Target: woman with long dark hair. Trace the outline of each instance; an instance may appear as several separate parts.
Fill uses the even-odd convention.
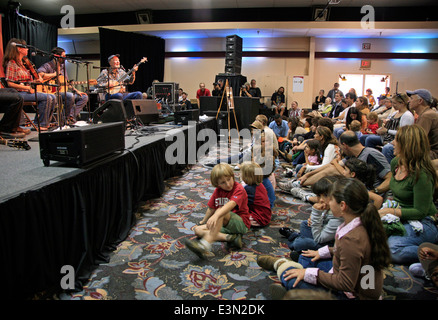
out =
[[[275,271],[282,282],[282,286],[274,284],[270,292],[281,292],[273,298],[282,298],[288,289],[301,289],[331,290],[339,299],[380,299],[383,287],[383,269],[390,264],[390,253],[384,228],[377,210],[370,200],[365,185],[357,179],[351,178],[341,178],[335,181],[330,195],[331,199],[329,203],[331,211],[335,217],[342,217],[345,221],[336,229],[335,242],[333,249],[326,246],[315,251],[311,250],[303,251],[297,263],[283,258],[278,258],[267,255],[260,255],[257,260],[258,264],[265,269]]]
[[[41,82],[46,78],[44,73],[37,74],[27,57],[28,48],[15,45],[18,44],[26,45],[25,41],[21,39],[12,38],[7,44],[3,60],[3,67],[5,71],[6,79],[9,87],[17,90],[25,102],[34,102],[38,99],[38,113],[35,118],[39,117],[40,130],[44,131],[48,129],[56,102],[56,98],[53,94],[38,92],[35,98],[35,88],[29,83],[36,82]]]

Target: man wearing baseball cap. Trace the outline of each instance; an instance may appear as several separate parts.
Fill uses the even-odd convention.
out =
[[[108,62],[110,65],[110,69],[104,69],[101,73],[97,79],[98,85],[100,87],[108,90],[109,87],[109,92],[106,91],[105,100],[114,99],[122,100],[131,99],[142,99],[143,95],[140,91],[129,93],[126,90],[126,85],[132,85],[135,80],[135,73],[139,67],[137,66],[135,67],[131,75],[126,80],[127,72],[120,66],[119,54],[113,54],[108,57]]]
[[[411,91],[407,90],[406,92],[409,97],[409,108],[416,113],[416,117],[415,124],[421,126],[425,131],[429,141],[430,147],[430,153],[431,159],[438,159],[438,113],[430,108],[430,105],[432,101],[432,96],[430,92],[426,89],[416,89],[418,90]]]

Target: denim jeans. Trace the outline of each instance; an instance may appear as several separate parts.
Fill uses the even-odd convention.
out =
[[[382,146],[383,144],[382,137],[379,135],[363,135],[360,140],[361,142],[364,141],[363,145],[366,147],[376,148],[376,146]]]
[[[270,203],[270,208],[272,209],[274,205],[275,199],[276,201],[275,191],[271,182],[268,177],[264,177],[262,182],[265,187],[267,191],[268,196]]]
[[[113,99],[124,100],[135,100],[142,99],[143,97],[141,92],[137,91],[136,92],[126,93],[119,93],[113,94],[111,95],[107,93],[105,96],[105,100]]]
[[[340,136],[344,131],[344,127],[339,127],[341,128],[335,128],[333,134],[334,132],[334,135],[338,140]]]
[[[403,236],[390,236],[388,239],[388,243],[392,258],[393,263],[407,265],[418,261],[418,254],[417,252],[419,245],[425,242],[438,243],[438,230],[430,217],[426,217],[420,221],[423,225],[423,232],[417,234],[409,223],[403,223],[407,233]]]
[[[387,143],[387,144],[383,146],[382,151],[383,154],[386,158],[389,164],[392,160],[395,156],[393,152],[394,151],[394,147],[392,143]]]
[[[38,102],[37,109],[38,113],[35,115],[34,124],[39,122],[40,126],[45,127],[49,126],[50,122],[56,103],[56,96],[52,94],[48,94],[39,92],[37,92],[37,97]],[[23,92],[18,92],[23,98],[24,102],[35,102],[35,93]]]
[[[298,261],[304,268],[318,268],[324,272],[328,272],[332,269],[333,264],[331,259],[327,259],[321,260],[314,262],[311,261],[311,258],[303,257],[301,254]],[[319,286],[304,282],[304,279],[297,285],[296,289],[320,289],[324,290],[323,286]],[[287,290],[294,289],[293,286],[295,282],[295,278],[290,280],[284,280],[284,271],[281,275],[281,281],[283,285]],[[292,267],[285,270],[286,271],[294,268]]]
[[[326,245],[329,243],[322,244],[318,243],[314,240],[311,228],[308,224],[307,219],[301,222],[299,235],[292,239],[292,236],[289,240],[288,245],[290,249],[301,253],[301,251],[306,250],[316,250]],[[331,245],[334,243],[330,243],[329,245]]]

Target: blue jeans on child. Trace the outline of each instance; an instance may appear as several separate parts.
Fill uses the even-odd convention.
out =
[[[296,232],[290,235],[288,239],[288,245],[291,250],[295,251],[300,252],[304,250],[316,250],[326,245],[327,243],[322,244],[318,243],[314,240],[311,228],[308,224],[307,220],[301,221],[300,230],[299,234]],[[334,243],[331,243],[327,245],[331,245]]]

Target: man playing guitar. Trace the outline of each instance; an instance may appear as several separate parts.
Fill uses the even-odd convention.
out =
[[[59,92],[65,103],[65,108],[64,112],[67,123],[72,124],[76,122],[80,112],[88,102],[88,96],[85,92],[81,92],[69,84],[67,88],[63,85],[68,81],[68,77],[64,73],[65,60],[66,54],[64,48],[56,47],[51,50],[54,58],[50,61],[44,64],[38,69],[38,73],[44,73],[46,77],[54,79],[56,82],[57,70],[59,77]],[[69,89],[73,92],[68,92],[67,89]]]
[[[122,100],[131,99],[141,99],[144,97],[140,91],[132,92],[130,93],[126,92],[126,84],[130,85],[134,83],[135,79],[135,73],[138,69],[138,65],[134,66],[132,70],[132,74],[129,76],[127,72],[121,67],[119,58],[119,54],[114,54],[116,55],[111,55],[108,59],[111,68],[102,70],[102,71],[97,79],[98,86],[106,90],[105,100],[114,99]]]

